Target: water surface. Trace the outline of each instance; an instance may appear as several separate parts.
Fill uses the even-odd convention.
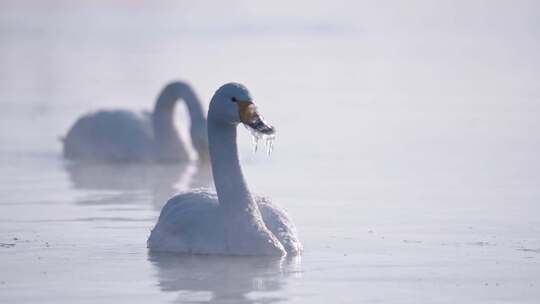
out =
[[[274,3],[270,6],[255,6],[249,2],[232,1],[209,12],[207,3],[169,2],[151,3],[119,1],[109,4],[55,1],[51,3],[7,1],[0,5],[0,286],[0,303],[101,303],[105,302],[242,303],[362,303],[537,303],[540,296],[540,204],[540,167],[538,162],[540,119],[538,6],[534,2],[446,5],[424,2],[413,5],[343,2],[321,5],[309,3]],[[252,191],[272,196],[274,202],[286,208],[297,226],[306,251],[301,257],[280,259],[165,255],[149,255],[145,242],[164,202],[177,191],[212,185],[208,165],[83,165],[62,160],[60,139],[80,114],[102,108],[151,109],[160,88],[174,78],[190,80],[206,106],[215,89],[227,81],[241,81],[250,88],[265,119],[278,128],[274,151],[269,158],[263,150],[253,155],[249,131],[241,129],[239,138],[243,166]],[[185,130],[185,114],[179,111],[177,124]]]

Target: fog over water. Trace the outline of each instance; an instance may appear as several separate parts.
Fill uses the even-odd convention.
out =
[[[540,297],[540,161],[540,5],[535,1],[334,1],[322,5],[308,1],[273,1],[269,3],[193,1],[2,1],[0,14],[0,303],[101,303],[105,302],[244,303],[367,303],[537,303]],[[231,81],[243,82],[250,90],[265,119],[278,129],[273,152],[269,158],[262,148],[254,155],[249,131],[239,128],[241,160],[250,187],[286,209],[295,222],[306,252],[299,258],[276,259],[149,255],[145,242],[164,202],[177,191],[213,185],[209,167],[195,163],[178,165],[87,165],[62,160],[60,140],[80,115],[100,109],[151,110],[160,89],[173,79],[189,80],[206,107],[218,86]],[[180,105],[176,121],[184,136],[188,136],[185,110]]]

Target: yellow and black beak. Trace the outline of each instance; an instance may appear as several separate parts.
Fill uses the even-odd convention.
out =
[[[237,106],[239,111],[240,121],[247,126],[257,132],[266,135],[273,135],[275,132],[275,127],[271,126],[266,123],[258,112],[256,106],[252,102],[248,101],[236,101]]]

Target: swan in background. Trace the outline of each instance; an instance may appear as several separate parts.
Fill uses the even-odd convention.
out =
[[[174,109],[178,100],[182,99],[186,104],[191,120],[190,133],[193,147],[197,150],[200,159],[208,159],[208,144],[206,132],[206,121],[200,101],[189,84],[177,81],[169,84],[162,90],[155,105],[153,113],[136,113],[124,110],[105,110],[85,115],[77,120],[63,140],[63,153],[65,158],[79,160],[130,162],[150,161],[175,162],[189,160],[189,154],[177,131],[173,119]]]
[[[274,136],[274,128],[267,125],[258,113],[248,90],[242,84],[230,83],[224,85],[216,91],[210,103],[208,117],[208,134],[211,165],[217,194],[202,189],[180,194],[170,199],[163,208],[156,225],[152,231],[148,240],[148,248],[152,251],[164,251],[199,254],[250,255],[273,255],[298,254],[302,248],[297,236],[295,227],[285,211],[272,204],[268,198],[251,195],[243,175],[239,160],[237,144],[237,127],[240,122],[261,136]]]

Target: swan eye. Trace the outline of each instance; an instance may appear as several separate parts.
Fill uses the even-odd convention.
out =
[[[232,97],[231,100],[233,102],[237,102],[237,99],[234,97]]]

